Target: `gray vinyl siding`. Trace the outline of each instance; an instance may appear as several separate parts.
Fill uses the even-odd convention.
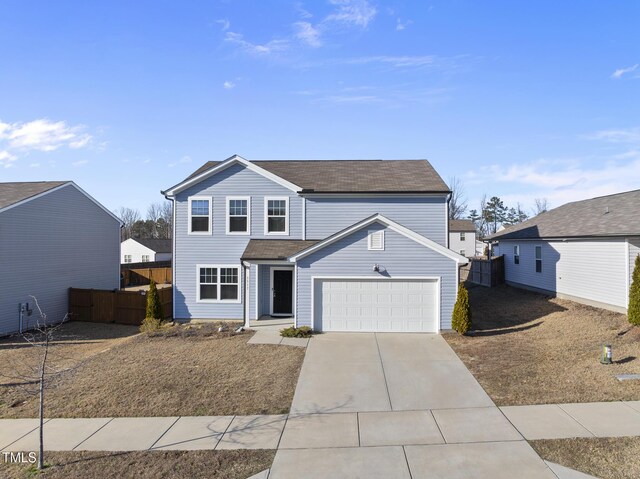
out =
[[[270,297],[269,293],[270,289],[270,265],[260,265],[260,284],[258,294],[259,294],[260,310],[260,315],[266,315],[270,314]]]
[[[174,294],[176,319],[243,319],[243,300],[239,303],[198,303],[196,293],[197,284],[196,271],[196,264],[234,264],[242,271],[240,258],[250,238],[301,239],[302,230],[301,207],[302,199],[290,190],[240,165],[234,165],[176,195],[175,269],[175,290]],[[289,236],[264,236],[264,196],[289,196]],[[226,196],[251,196],[251,235],[226,235],[226,200]],[[213,210],[212,235],[188,235],[189,214],[188,209],[188,200],[189,196],[209,196],[213,198]]]
[[[537,241],[500,241],[500,251],[505,257],[505,281],[544,290],[571,297],[621,308],[626,308],[626,267],[627,260],[624,239],[605,239],[601,240]],[[543,262],[541,274],[535,272],[535,245],[541,245]],[[520,245],[520,265],[514,264],[513,245]]]
[[[98,206],[72,185],[67,186],[0,213],[0,263],[2,271],[0,278],[0,336],[19,331],[18,303],[25,302],[34,303],[30,295],[35,296],[48,321],[55,322],[62,320],[68,310],[68,288],[119,289],[120,263],[120,226],[118,221]],[[24,318],[26,327],[33,326],[39,317],[34,307],[33,316]]]
[[[452,259],[442,255],[380,224],[375,224],[364,228],[300,260],[297,264],[296,280],[297,302],[296,316],[298,326],[311,326],[312,276],[365,276],[373,278],[382,277],[379,273],[373,272],[373,265],[378,264],[384,267],[389,277],[410,276],[429,276],[441,278],[440,305],[440,329],[451,329],[451,316],[457,290],[457,263]],[[381,251],[368,251],[368,232],[385,228],[385,249]]]
[[[380,214],[446,247],[447,210],[446,195],[434,197],[398,197],[330,198],[308,197],[306,203],[306,239],[322,239],[346,228],[374,214]]]

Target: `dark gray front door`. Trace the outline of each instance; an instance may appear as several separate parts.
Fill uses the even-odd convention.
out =
[[[293,270],[273,270],[273,315],[292,315],[292,301],[293,297],[292,293],[293,285]]]

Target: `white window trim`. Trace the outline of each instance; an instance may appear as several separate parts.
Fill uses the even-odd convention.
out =
[[[290,213],[289,208],[289,196],[264,196],[264,232],[265,236],[288,236],[289,234]],[[285,229],[285,231],[281,232],[268,232],[268,201],[273,200],[286,201]]]
[[[226,208],[225,212],[226,222],[226,235],[251,235],[251,196],[226,196]],[[230,232],[230,200],[245,200],[247,203],[247,231],[243,232]]]
[[[466,241],[466,233],[464,232],[460,232],[459,235],[460,235],[459,237],[460,241]]]
[[[242,268],[241,265],[235,264],[196,264],[196,303],[225,303],[236,304],[241,303]],[[220,270],[222,268],[234,268],[238,270],[238,282],[234,284],[238,286],[238,298],[233,300],[229,299],[225,300],[220,299],[221,295]],[[200,299],[200,268],[218,268],[217,277],[217,295],[218,299]],[[233,283],[224,283],[228,285]]]
[[[515,265],[519,265],[520,263],[520,245],[514,245],[513,256],[514,254],[514,263]],[[517,257],[518,259],[517,264],[515,258]]]
[[[534,245],[534,272],[537,274],[541,274],[543,269],[542,245]],[[539,247],[540,253],[540,259],[539,257],[538,259],[536,254],[538,250]],[[540,271],[537,271],[537,266],[539,260],[540,262]]]
[[[384,230],[377,230],[375,231],[369,231],[368,234],[368,250],[380,251],[384,251],[385,249],[385,234]],[[381,240],[381,248],[374,248],[372,242],[372,238],[374,234],[381,234],[382,239]]]
[[[213,197],[209,196],[193,196],[188,198],[188,235],[197,235],[195,236],[212,235],[213,208]],[[194,232],[191,230],[192,226],[192,202],[195,200],[205,200],[209,201],[209,225],[208,231],[204,232]],[[199,218],[199,215],[195,216]]]

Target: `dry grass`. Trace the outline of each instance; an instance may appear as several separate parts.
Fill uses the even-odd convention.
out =
[[[247,341],[252,333],[217,332],[217,325],[205,324],[189,326],[177,325],[151,335],[138,335],[84,360],[78,367],[60,380],[56,387],[48,392],[45,401],[46,415],[50,417],[106,417],[139,416],[275,414],[288,412],[304,355],[304,349],[277,345],[248,345]],[[0,387],[0,418],[36,417],[37,401],[16,387]]]
[[[513,405],[623,400],[640,400],[640,381],[618,381],[614,375],[625,373],[640,373],[640,361],[637,357],[640,351],[640,328],[631,329],[625,315],[603,310],[502,285],[496,288],[473,287],[470,291],[470,300],[473,313],[473,336],[463,336],[447,332],[445,338],[491,397],[499,405]],[[598,362],[602,343],[612,343],[615,365],[602,365]]]
[[[275,454],[273,450],[231,450],[227,451],[152,451],[115,453],[93,452],[48,452],[44,458],[51,466],[38,476],[47,479],[65,479],[72,478],[95,479],[149,478],[178,479],[188,478],[193,479],[245,479],[250,476],[270,467]],[[0,477],[14,479],[30,477],[28,467],[0,463]]]
[[[637,479],[640,475],[640,437],[627,437],[625,438],[584,438],[530,441],[532,447],[545,459],[603,479]]]

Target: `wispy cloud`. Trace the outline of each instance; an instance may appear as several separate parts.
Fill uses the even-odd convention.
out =
[[[393,108],[417,104],[430,105],[448,100],[452,89],[444,88],[424,88],[409,84],[380,87],[370,86],[359,86],[343,87],[334,91],[326,90],[305,90],[293,92],[295,94],[307,98],[309,102],[317,104],[334,105],[378,105],[388,108]]]
[[[84,148],[88,145],[92,138],[90,134],[86,133],[84,126],[69,126],[63,121],[53,122],[46,119],[40,119],[29,122],[5,123],[0,122],[0,145],[6,145],[7,150],[35,150],[47,152],[52,151],[64,146],[74,149]]]
[[[1,150],[0,153],[0,166],[6,168],[12,167],[12,163],[18,158],[16,156],[5,150]]]
[[[234,82],[230,81],[225,81],[223,84],[223,88],[226,89],[233,89],[236,85]]]
[[[337,7],[336,11],[328,15],[325,19],[326,22],[336,22],[348,25],[354,25],[366,28],[370,22],[374,19],[377,13],[376,8],[369,4],[368,0],[330,0],[331,4]]]
[[[321,32],[319,28],[314,27],[310,22],[301,21],[294,23],[295,35],[296,38],[305,44],[316,48],[322,46],[321,36]]]
[[[225,31],[229,30],[230,26],[230,24],[229,20],[225,18],[226,19],[220,19],[215,21],[215,23],[220,24],[223,31]]]
[[[594,140],[600,140],[612,143],[640,144],[640,126],[635,128],[613,129],[601,130],[585,136],[586,138]]]
[[[619,69],[615,70],[613,74],[612,73],[611,78],[616,79],[620,79],[624,75],[628,73],[631,73],[637,70],[640,66],[640,64],[636,64],[629,67]]]
[[[85,165],[89,163],[89,160],[85,160],[87,159],[83,160],[79,160],[74,162],[72,162],[72,166],[76,167],[80,167]]]
[[[225,37],[225,41],[231,44],[234,44],[238,46],[247,53],[258,55],[269,55],[275,53],[282,52],[288,49],[290,45],[289,39],[275,39],[263,44],[253,43],[244,39],[243,34],[227,31]]]
[[[192,162],[192,158],[190,156],[186,155],[184,156],[182,156],[179,160],[168,164],[169,167],[173,167],[179,164],[187,164]]]
[[[399,17],[396,20],[396,31],[400,31],[405,30],[407,26],[413,24],[413,21],[411,20],[402,21]]]

